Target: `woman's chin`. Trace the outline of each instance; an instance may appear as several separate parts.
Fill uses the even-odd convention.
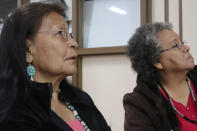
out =
[[[188,66],[188,70],[192,70],[195,66],[195,65],[196,64],[192,63]]]
[[[77,71],[77,69],[75,68],[71,70],[70,70],[65,73],[66,76],[73,76]]]

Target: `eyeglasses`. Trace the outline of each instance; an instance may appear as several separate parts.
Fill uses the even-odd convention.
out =
[[[173,49],[177,48],[182,49],[182,48],[185,44],[186,43],[188,42],[184,41],[180,41],[182,42],[177,42],[175,45],[171,47],[166,49],[160,50],[160,53],[162,53],[171,49]]]
[[[67,32],[63,30],[58,30],[60,31],[53,31],[49,32],[41,31],[43,32],[38,32],[36,33],[40,33],[53,34],[51,35],[62,37],[60,38],[66,41],[68,41],[70,37],[71,38],[73,39],[74,38],[74,34],[72,33],[67,33]]]

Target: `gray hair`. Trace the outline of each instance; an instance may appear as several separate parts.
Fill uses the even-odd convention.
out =
[[[128,55],[130,58],[132,64],[132,68],[139,74],[143,74],[146,80],[147,79],[155,79],[156,75],[157,75],[157,71],[153,64],[159,61],[160,53],[160,43],[158,37],[158,33],[165,29],[173,31],[173,28],[171,24],[167,23],[152,23],[154,24],[149,23],[149,24],[142,25],[141,27],[137,28],[137,29],[134,35],[129,39],[128,44]]]

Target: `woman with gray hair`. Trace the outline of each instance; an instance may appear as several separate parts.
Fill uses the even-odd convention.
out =
[[[196,100],[197,82],[197,67],[195,66],[193,58],[189,52],[190,48],[182,42],[177,34],[173,30],[171,25],[167,23],[156,23],[154,24],[146,24],[138,28],[135,33],[131,38],[128,43],[128,54],[130,58],[132,64],[132,68],[137,72],[137,85],[134,89],[132,93],[129,93],[124,96],[123,103],[125,111],[125,122],[124,127],[125,131],[193,131],[197,131],[197,104]]]

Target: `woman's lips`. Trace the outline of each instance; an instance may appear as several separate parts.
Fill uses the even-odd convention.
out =
[[[72,56],[68,57],[64,60],[76,60],[77,59],[77,55]]]

